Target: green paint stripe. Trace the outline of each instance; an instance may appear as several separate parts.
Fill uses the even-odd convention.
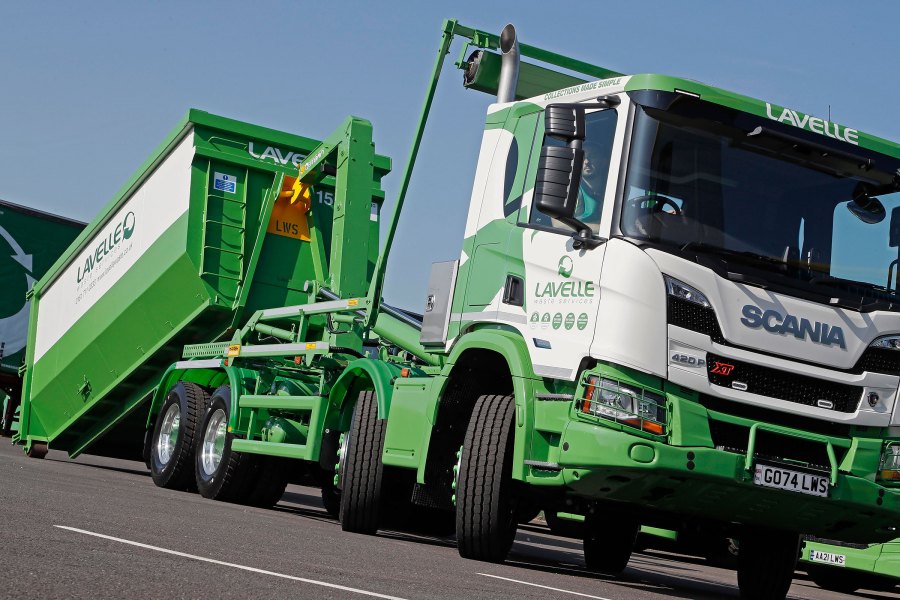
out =
[[[630,91],[648,89],[652,90],[669,91],[681,90],[699,94],[701,99],[755,115],[768,118],[766,102],[753,98],[697,82],[673,77],[651,74],[641,74],[630,77],[625,86],[625,91]],[[888,155],[900,159],[900,144],[862,132],[858,132],[859,147]],[[770,103],[774,115],[780,115],[784,107]],[[842,124],[834,123],[842,128],[847,127]]]

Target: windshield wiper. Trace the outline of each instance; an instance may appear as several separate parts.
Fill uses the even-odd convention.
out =
[[[852,292],[853,288],[858,288],[875,292],[876,300],[872,300],[877,302],[877,293],[884,297],[888,297],[894,300],[898,299],[897,292],[884,286],[881,286],[867,282],[854,281],[837,278],[827,274],[821,274],[810,279],[809,283],[816,285],[820,285],[837,288]]]
[[[711,254],[718,254],[743,259],[747,262],[762,262],[767,264],[784,265],[789,265],[784,259],[756,253],[748,251],[740,251],[732,250],[709,244],[703,242],[691,241],[684,244],[679,248],[684,251],[696,250]]]

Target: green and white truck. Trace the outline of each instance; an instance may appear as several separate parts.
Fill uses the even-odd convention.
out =
[[[626,568],[640,524],[739,540],[738,583],[745,598],[783,598],[789,588],[803,533],[866,544],[892,540],[900,523],[900,294],[895,273],[900,245],[900,146],[830,121],[691,81],[658,75],[625,75],[517,42],[512,25],[496,36],[447,21],[387,235],[378,252],[380,180],[389,165],[374,154],[370,123],[351,117],[319,145],[284,138],[255,187],[247,185],[262,163],[248,154],[248,140],[279,141],[256,129],[241,138],[188,122],[74,246],[62,265],[36,285],[20,441],[32,455],[57,447],[74,454],[108,441],[141,446],[157,485],[198,491],[207,498],[271,505],[302,468],[321,477],[324,498],[348,531],[373,533],[386,522],[455,532],[461,556],[495,562],[507,557],[519,519],[540,510],[583,516],[584,559],[589,569],[616,574]],[[455,36],[467,39],[457,62],[467,87],[498,95],[487,111],[460,258],[434,266],[420,318],[380,302],[385,268],[445,57]],[[278,236],[280,215],[292,210],[298,238]],[[298,158],[296,170],[273,165],[290,149]]]
[[[892,591],[900,585],[900,538],[883,544],[870,544],[850,543],[814,538],[810,538],[804,541],[800,563],[814,582],[822,588],[838,592],[851,593],[861,588]]]
[[[19,205],[8,201],[0,200],[0,264],[0,372],[0,434],[9,436],[16,426],[15,417],[21,393],[21,379],[18,371],[24,362],[30,303],[26,295],[32,286],[54,263],[85,226],[81,222]]]

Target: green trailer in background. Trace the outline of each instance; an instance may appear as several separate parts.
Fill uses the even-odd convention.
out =
[[[310,298],[306,280],[339,280],[346,273],[327,251],[348,241],[347,216],[335,210],[333,172],[323,172],[314,185],[292,200],[291,184],[300,160],[319,143],[314,140],[192,110],[34,288],[19,440],[31,456],[42,456],[49,446],[76,456],[86,451],[111,457],[142,458],[146,430],[155,424],[150,402],[167,368],[180,358],[185,343],[230,338],[235,328],[257,309],[304,303]],[[361,272],[352,273],[352,278],[365,281],[377,257],[378,214],[384,196],[379,180],[391,169],[388,158],[374,155],[369,123],[353,122],[351,132],[364,139],[368,130],[366,181],[354,180],[365,212],[353,222]]]
[[[804,543],[801,553],[800,568],[806,570],[812,580],[821,587],[832,591],[851,593],[858,589],[895,590],[900,586],[900,538],[884,544],[854,544],[816,538],[808,538]]]
[[[0,357],[0,394],[2,407],[0,429],[7,436],[15,427],[15,415],[21,392],[21,379],[18,372],[24,361],[30,303],[26,296],[34,283],[48,270],[83,229],[85,224],[81,222],[0,200],[0,258]]]

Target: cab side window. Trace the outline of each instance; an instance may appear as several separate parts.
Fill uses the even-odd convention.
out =
[[[617,120],[616,110],[602,110],[585,115],[586,138],[583,144],[584,160],[575,217],[591,227],[594,233],[598,233],[606,188]],[[532,206],[528,223],[544,227],[560,228],[570,232],[570,230],[539,211],[536,206]],[[543,144],[564,146],[563,142],[545,137]]]

